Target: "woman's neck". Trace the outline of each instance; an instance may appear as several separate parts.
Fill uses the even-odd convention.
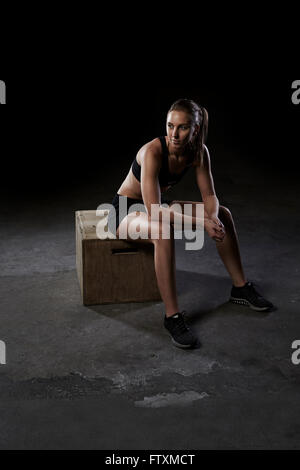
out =
[[[190,157],[189,152],[186,146],[181,149],[174,149],[169,141],[170,140],[167,140],[167,144],[168,152],[170,156],[175,158],[178,162],[180,159],[185,160],[189,160]]]

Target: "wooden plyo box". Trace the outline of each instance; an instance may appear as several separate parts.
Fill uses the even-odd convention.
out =
[[[88,305],[115,303],[158,301],[162,300],[158,289],[154,265],[154,244],[116,239],[112,239],[113,235],[108,231],[108,239],[102,240],[97,237],[96,229],[98,222],[108,216],[108,210],[100,211],[98,216],[95,210],[87,210],[83,211],[76,211],[75,215],[76,235],[76,264],[83,304]]]

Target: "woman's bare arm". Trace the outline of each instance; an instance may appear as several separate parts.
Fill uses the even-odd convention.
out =
[[[196,167],[196,176],[197,184],[201,193],[204,204],[205,210],[210,217],[217,216],[219,211],[219,201],[216,195],[212,173],[211,168],[211,164],[209,152],[207,147],[205,145],[205,150],[203,158],[203,163],[201,167]]]
[[[143,199],[148,215],[151,220],[158,221],[159,219],[159,212],[153,210],[156,203],[156,208],[160,210],[165,220],[170,220],[170,223],[176,224],[176,227],[182,227],[183,223],[190,226],[198,224],[203,227],[204,225],[202,218],[193,217],[188,215],[181,214],[172,208],[167,208],[161,207],[161,194],[159,182],[159,173],[161,166],[161,157],[155,149],[148,148],[141,157],[141,190]]]

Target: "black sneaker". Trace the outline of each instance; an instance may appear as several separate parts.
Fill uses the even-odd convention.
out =
[[[171,317],[164,317],[164,325],[171,335],[173,344],[180,348],[185,348],[185,349],[194,347],[197,343],[197,339],[186,325],[184,318],[184,310],[183,312],[179,312]]]
[[[273,306],[273,304],[262,297],[255,289],[253,283],[247,282],[245,286],[237,288],[237,287],[232,286],[230,301],[237,304],[247,305],[252,309],[256,311],[265,311],[271,309]]]

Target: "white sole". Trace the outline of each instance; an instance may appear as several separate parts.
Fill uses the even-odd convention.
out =
[[[190,349],[194,347],[196,343],[192,345],[184,345],[176,342],[173,337],[171,337],[173,344],[177,347],[183,349]]]
[[[246,299],[241,299],[232,297],[231,296],[230,301],[236,304],[248,306],[252,309],[256,311],[266,311],[270,309],[270,307],[261,307],[263,308],[256,307],[248,301],[244,300]]]

